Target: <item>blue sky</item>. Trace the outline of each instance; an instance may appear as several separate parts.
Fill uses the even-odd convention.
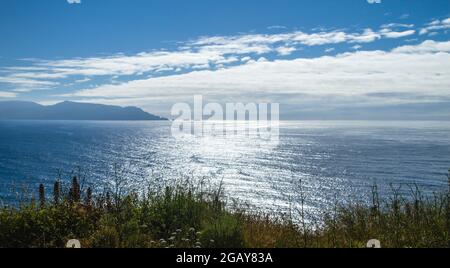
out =
[[[75,4],[70,0],[2,0],[0,4],[0,100],[31,100],[47,104],[68,100],[124,105],[137,105],[148,111],[167,115],[175,102],[191,100],[194,94],[202,94],[207,101],[258,102],[264,101],[279,102],[286,117],[294,118],[299,114],[322,114],[350,110],[370,110],[374,107],[415,105],[422,103],[440,106],[450,100],[450,87],[449,60],[450,0],[383,0],[379,4],[366,0],[272,1],[240,0],[214,1],[82,0]],[[446,113],[430,108],[435,113]],[[418,113],[428,112],[422,108]]]

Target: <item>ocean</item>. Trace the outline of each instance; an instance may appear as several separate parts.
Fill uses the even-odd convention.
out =
[[[120,181],[125,188],[143,192],[150,187],[166,182],[181,180],[204,180],[214,184],[223,183],[226,197],[267,210],[288,208],[301,197],[310,211],[318,211],[336,202],[349,202],[355,199],[371,201],[371,187],[376,184],[383,196],[395,191],[406,195],[416,184],[427,194],[448,189],[446,173],[450,167],[450,122],[418,122],[414,121],[394,122],[362,121],[284,121],[280,123],[279,142],[275,144],[238,135],[226,138],[214,136],[175,138],[170,134],[171,122],[31,121],[0,121],[0,200],[5,204],[16,202],[23,189],[36,189],[41,182],[50,189],[55,180],[70,181],[71,176],[76,175],[99,191]]]

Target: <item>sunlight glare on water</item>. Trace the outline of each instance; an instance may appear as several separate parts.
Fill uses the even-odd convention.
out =
[[[264,140],[253,134],[259,127],[238,124],[238,130],[246,127],[249,131],[237,131],[234,135],[210,135],[209,128],[205,128],[206,135],[188,135],[182,138],[175,138],[170,134],[171,122],[125,122],[5,121],[0,123],[0,192],[2,199],[7,202],[13,200],[14,196],[11,192],[11,185],[25,185],[34,189],[42,182],[50,187],[61,172],[63,180],[69,181],[71,171],[80,169],[90,183],[100,188],[112,181],[116,173],[123,177],[130,188],[143,190],[149,185],[157,184],[159,180],[171,181],[183,178],[200,179],[204,177],[215,183],[223,182],[227,196],[266,209],[288,208],[292,201],[298,201],[300,182],[305,196],[305,206],[313,210],[332,205],[335,200],[344,201],[356,198],[368,201],[371,186],[376,182],[383,193],[389,193],[391,185],[403,185],[403,191],[409,191],[408,185],[416,183],[431,192],[445,189],[447,183],[445,175],[450,165],[450,125],[440,122],[355,122],[321,121],[281,122],[278,141]],[[232,127],[227,122],[225,129]]]

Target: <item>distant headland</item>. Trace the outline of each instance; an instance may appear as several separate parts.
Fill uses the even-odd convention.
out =
[[[66,101],[53,105],[45,106],[33,102],[23,101],[5,101],[0,103],[0,120],[98,120],[111,121],[156,120],[162,121],[168,119],[148,113],[137,107],[125,107],[87,103],[81,103]]]

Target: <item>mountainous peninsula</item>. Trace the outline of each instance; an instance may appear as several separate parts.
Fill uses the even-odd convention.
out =
[[[106,120],[114,121],[151,120],[167,120],[167,119],[148,113],[137,107],[124,107],[86,103],[81,103],[65,101],[54,105],[45,106],[33,102],[17,101],[7,101],[3,102],[0,102],[0,120]]]

